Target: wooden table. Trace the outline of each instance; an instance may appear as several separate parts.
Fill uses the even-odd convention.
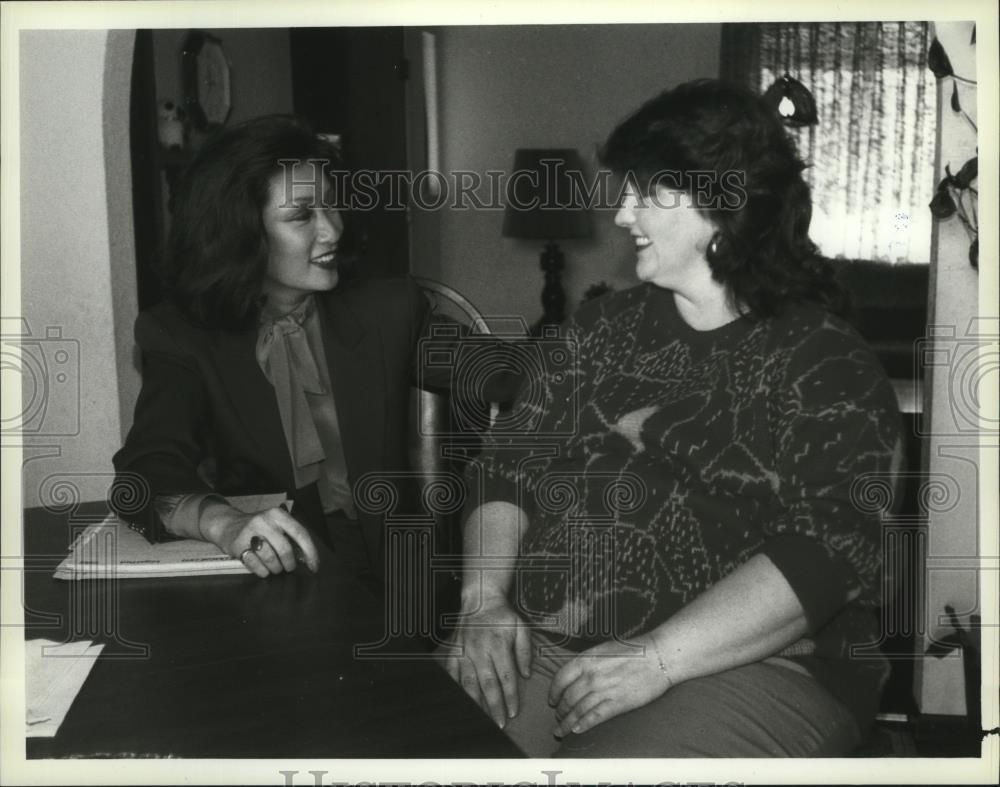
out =
[[[384,638],[382,604],[377,585],[359,581],[338,566],[336,556],[320,544],[322,565],[316,576],[305,570],[261,580],[251,575],[68,582],[51,579],[53,569],[66,554],[74,520],[101,518],[102,504],[85,504],[70,516],[32,508],[25,515],[25,639],[44,638],[60,642],[86,638],[105,643],[105,648],[54,739],[28,738],[27,757],[152,755],[157,756],[260,758],[520,757],[520,752],[434,662],[417,658],[357,658],[354,647]]]

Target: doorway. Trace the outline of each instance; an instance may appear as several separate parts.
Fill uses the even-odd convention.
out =
[[[369,28],[215,29],[204,31],[222,42],[232,76],[232,106],[225,125],[270,112],[301,114],[318,132],[338,135],[349,168],[377,173],[407,170],[406,83],[410,72],[404,53],[404,28]],[[164,297],[157,271],[169,229],[171,186],[194,154],[198,139],[189,137],[183,149],[168,150],[158,139],[158,118],[164,100],[180,101],[181,42],[188,31],[168,30],[137,30],[132,72],[130,107],[130,127],[138,301],[139,310],[148,308]],[[407,211],[394,207],[388,179],[379,187],[375,206],[354,216],[363,253],[357,272],[364,277],[401,276],[410,270]]]

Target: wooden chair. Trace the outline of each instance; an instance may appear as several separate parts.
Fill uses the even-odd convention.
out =
[[[459,563],[462,552],[462,516],[467,496],[463,477],[466,466],[460,455],[475,455],[482,447],[481,435],[458,425],[455,406],[470,407],[468,402],[457,403],[448,391],[412,387],[410,400],[411,418],[409,453],[410,465],[417,477],[425,512],[434,519],[434,539],[433,554],[429,555],[432,565],[452,566],[446,570],[437,572],[434,581],[435,609],[442,613],[457,610],[460,585]],[[463,296],[452,288],[434,280],[414,277],[431,306],[433,321],[441,325],[456,327],[466,336],[490,335],[491,331],[479,311]],[[499,405],[490,402],[489,409],[474,415],[485,431],[496,417]],[[462,499],[456,500],[451,492],[458,490]],[[440,631],[440,613],[435,628]]]

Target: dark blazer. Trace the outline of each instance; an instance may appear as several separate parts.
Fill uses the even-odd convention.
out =
[[[295,499],[294,514],[307,525],[318,526],[323,517],[315,485],[295,490],[292,466],[273,389],[254,358],[258,330],[230,331],[199,328],[170,304],[162,304],[138,316],[134,335],[142,353],[142,386],[135,410],[134,422],[122,449],[113,458],[117,476],[110,503],[119,515],[153,540],[164,537],[163,527],[151,504],[156,494],[213,490],[224,495],[286,492]],[[366,473],[406,470],[409,430],[408,396],[414,380],[418,342],[429,324],[429,305],[414,283],[407,279],[350,281],[316,297],[349,478],[352,484]],[[358,511],[376,573],[381,573],[382,518]],[[209,486],[204,469],[213,464],[214,485]]]

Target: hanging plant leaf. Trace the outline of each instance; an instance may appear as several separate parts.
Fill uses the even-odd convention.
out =
[[[978,270],[978,264],[979,260],[978,255],[978,236],[971,244],[969,250],[969,258],[970,264],[974,269]]]
[[[940,185],[929,205],[930,211],[935,218],[940,219],[944,219],[953,215],[956,211],[956,206],[948,190],[944,185],[944,180],[941,187]]]
[[[938,79],[955,75],[949,59],[938,39],[935,37],[930,46],[928,54],[928,66],[935,76]]]
[[[978,176],[978,157],[976,156],[968,160],[953,179],[956,187],[960,189],[967,189]]]
[[[953,90],[951,98],[951,107],[956,113],[961,112],[961,108],[957,86],[957,82],[953,82]]]

